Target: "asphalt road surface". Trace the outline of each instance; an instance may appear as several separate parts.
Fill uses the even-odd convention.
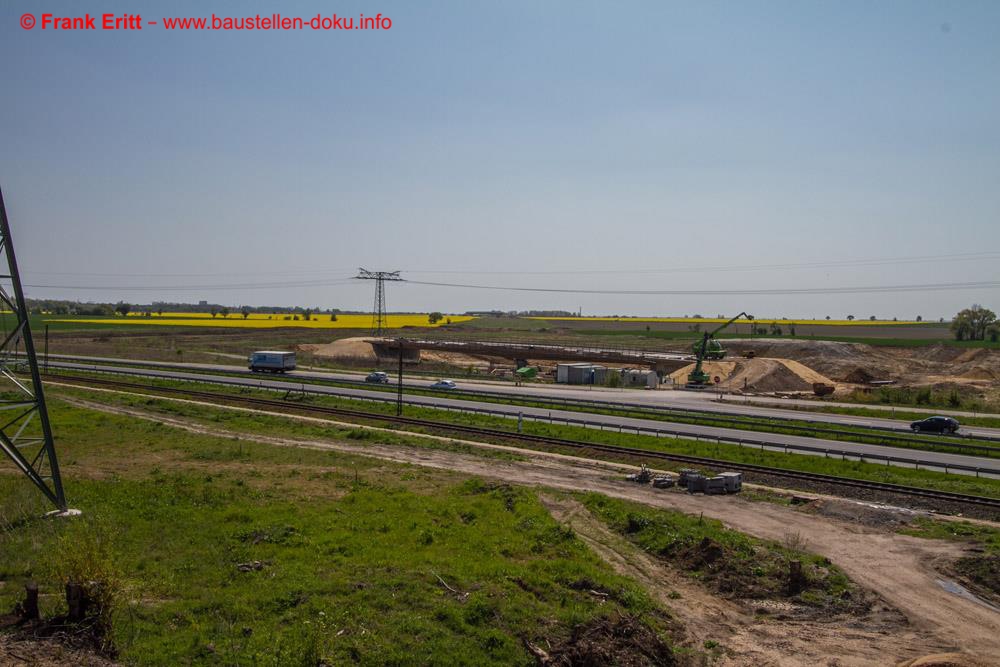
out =
[[[955,465],[986,469],[989,477],[1000,477],[1000,462],[986,458],[968,455],[914,450],[801,436],[756,432],[730,428],[668,423],[663,421],[542,408],[536,408],[437,396],[407,395],[408,403],[432,407],[467,408],[486,408],[514,418],[520,413],[526,418],[558,421],[585,418],[590,422],[611,427],[663,429],[689,437],[711,439],[716,437],[767,441],[770,449],[782,450],[785,445],[818,448],[835,452],[838,458],[843,451],[849,458],[870,455],[891,456],[901,460],[892,464],[911,468],[914,461],[921,461],[921,467],[933,466],[941,469]],[[55,368],[108,371],[128,375],[195,381],[206,381],[287,391],[289,382],[247,372],[248,377],[236,377],[163,368],[154,370],[122,367],[94,362],[83,363],[53,360],[49,365]],[[294,384],[314,393],[389,401],[395,400],[391,393],[360,388],[331,387],[308,383],[308,375],[337,376],[341,374],[310,374],[291,374],[302,382]],[[200,365],[199,370],[207,371],[214,367]],[[723,441],[720,446],[738,446]],[[228,372],[234,367],[222,366]],[[426,380],[418,384],[425,386],[429,384]]]

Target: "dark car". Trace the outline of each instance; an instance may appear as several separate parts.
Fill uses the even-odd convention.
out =
[[[940,416],[934,416],[911,423],[911,429],[916,432],[956,433],[960,426],[957,420],[950,417]]]
[[[389,377],[387,373],[383,372],[376,371],[369,374],[365,379],[366,382],[373,383],[389,383]]]

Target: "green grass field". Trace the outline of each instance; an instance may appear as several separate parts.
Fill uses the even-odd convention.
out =
[[[214,664],[304,665],[331,664],[535,664],[523,640],[547,647],[554,657],[575,654],[574,636],[589,636],[586,628],[642,627],[642,649],[656,651],[664,665],[683,653],[700,665],[699,648],[671,648],[677,625],[634,581],[617,575],[570,530],[552,519],[532,490],[443,471],[385,462],[363,456],[258,443],[252,435],[239,439],[186,432],[160,423],[78,408],[57,399],[50,402],[69,500],[84,515],[70,519],[41,519],[42,497],[11,469],[0,472],[0,607],[12,608],[27,580],[39,582],[43,618],[65,613],[61,592],[66,579],[102,582],[110,631],[107,637],[122,663],[139,665]],[[822,575],[793,600],[835,609],[837,595],[852,585],[819,557],[727,530],[717,522],[638,507],[589,494],[584,499],[598,517],[616,530],[638,516],[642,529],[629,534],[643,548],[668,542],[679,547],[721,544],[727,563],[744,571],[755,597],[785,598],[782,587],[789,559],[800,560]],[[238,417],[248,430],[302,434],[285,419]],[[695,580],[714,587],[710,574],[691,562],[684,571]],[[233,426],[224,410],[200,414],[216,426]],[[350,439],[350,433],[310,426],[330,439]],[[392,445],[412,446],[405,436],[383,434]]]

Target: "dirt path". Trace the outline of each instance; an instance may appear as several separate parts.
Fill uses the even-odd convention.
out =
[[[268,444],[331,450],[503,480],[512,483],[540,486],[570,491],[589,490],[615,497],[719,519],[733,529],[759,537],[781,541],[794,534],[804,542],[803,548],[827,556],[859,584],[872,590],[905,615],[913,629],[905,648],[893,637],[876,637],[859,630],[858,640],[877,641],[881,662],[851,661],[827,664],[891,664],[896,660],[955,647],[988,659],[1000,659],[1000,613],[943,589],[932,563],[957,558],[963,550],[955,543],[904,536],[803,513],[781,505],[751,501],[735,496],[705,496],[655,490],[623,482],[620,473],[599,462],[574,461],[517,450],[529,460],[505,461],[444,450],[262,436],[209,427],[195,422],[137,410],[87,402],[87,407],[163,423],[188,431],[225,438],[238,435]],[[834,644],[824,648],[834,656],[854,630],[842,627],[831,633]],[[782,637],[786,651],[794,654],[798,641],[825,643],[820,632],[816,636]],[[812,664],[790,657],[774,664]]]
[[[571,526],[575,533],[619,573],[637,581],[681,622],[687,634],[684,644],[697,650],[703,648],[706,641],[716,641],[728,651],[712,665],[723,667],[742,665],[780,666],[801,665],[884,665],[888,655],[893,659],[921,656],[936,650],[948,650],[946,645],[921,636],[893,614],[885,614],[853,623],[846,629],[840,619],[829,622],[775,620],[769,617],[757,617],[740,604],[722,599],[628,542],[590,514],[584,506],[575,500],[543,495],[542,501],[556,519]]]

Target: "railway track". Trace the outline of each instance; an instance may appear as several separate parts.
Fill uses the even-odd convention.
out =
[[[194,398],[216,403],[223,401],[251,407],[276,409],[280,411],[364,419],[462,434],[586,452],[594,452],[652,460],[668,461],[715,469],[722,468],[811,483],[940,501],[1000,511],[1000,499],[813,473],[749,464],[738,463],[709,458],[597,443],[580,442],[572,440],[400,416],[395,416],[337,407],[309,405],[290,401],[252,397],[227,393],[159,386],[107,379],[54,374],[44,374],[43,379],[86,387],[110,387]]]

